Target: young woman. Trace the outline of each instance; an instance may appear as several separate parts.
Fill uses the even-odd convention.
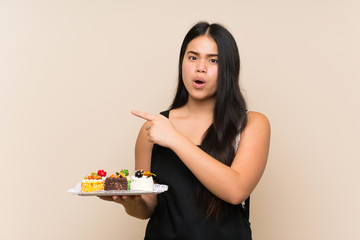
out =
[[[238,83],[239,77],[240,63],[237,45],[231,34],[222,25],[200,22],[191,28],[185,37],[180,51],[178,85],[177,91],[170,109],[158,115],[154,115],[137,111],[131,111],[134,115],[146,120],[139,133],[135,148],[135,168],[153,172],[157,175],[156,182],[170,186],[168,191],[158,195],[150,195],[104,198],[122,204],[129,215],[143,219],[150,218],[144,239],[202,239],[251,239],[251,230],[249,220],[249,197],[262,176],[267,161],[270,138],[270,126],[266,117],[259,112],[248,111]]]

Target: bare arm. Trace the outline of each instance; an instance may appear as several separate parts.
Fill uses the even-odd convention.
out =
[[[157,195],[138,195],[136,196],[124,196],[102,197],[103,200],[113,201],[122,204],[124,207],[126,212],[131,216],[142,219],[147,219],[151,216],[157,204]],[[153,144],[146,140],[146,132],[143,126],[140,131],[136,142],[135,149],[135,169],[142,169],[145,171],[150,171],[151,159],[151,155]]]
[[[238,204],[245,200],[255,188],[261,177],[265,168],[268,156],[270,136],[270,126],[265,116],[258,113],[249,113],[248,125],[241,135],[241,140],[239,144],[237,152],[231,166],[229,167],[213,158],[186,139],[179,137],[176,143],[171,146],[172,150],[180,157],[184,163],[207,189],[223,200],[233,204]],[[182,149],[188,149],[185,151]]]
[[[266,165],[268,155],[270,139],[270,125],[268,120],[263,114],[252,112],[248,112],[248,123],[242,134],[236,155],[231,166],[229,167],[213,158],[190,141],[175,129],[169,120],[162,116],[155,116],[145,113],[133,112],[133,114],[148,120],[144,126],[148,133],[147,138],[149,142],[153,142],[172,149],[205,187],[215,195],[227,202],[234,204],[238,204],[245,200],[255,188],[262,175]]]

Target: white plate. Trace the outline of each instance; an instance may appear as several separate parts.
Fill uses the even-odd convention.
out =
[[[168,190],[168,186],[166,185],[158,184],[154,184],[154,191],[150,191],[130,190],[113,190],[105,191],[105,190],[89,192],[81,192],[81,184],[79,183],[73,188],[68,190],[68,192],[75,194],[73,195],[86,196],[106,196],[127,195],[150,195],[159,194]]]

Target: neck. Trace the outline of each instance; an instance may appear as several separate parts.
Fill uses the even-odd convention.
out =
[[[184,107],[185,107],[189,114],[194,115],[210,116],[212,117],[214,112],[215,102],[215,97],[210,99],[200,101],[192,98],[189,98],[187,102]]]

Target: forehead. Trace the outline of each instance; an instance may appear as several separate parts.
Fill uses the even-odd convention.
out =
[[[186,49],[186,53],[189,51],[193,51],[198,53],[211,54],[217,54],[218,52],[218,48],[216,43],[214,39],[211,37],[207,35],[203,35],[205,36],[200,36],[195,38],[191,41],[189,43]]]

